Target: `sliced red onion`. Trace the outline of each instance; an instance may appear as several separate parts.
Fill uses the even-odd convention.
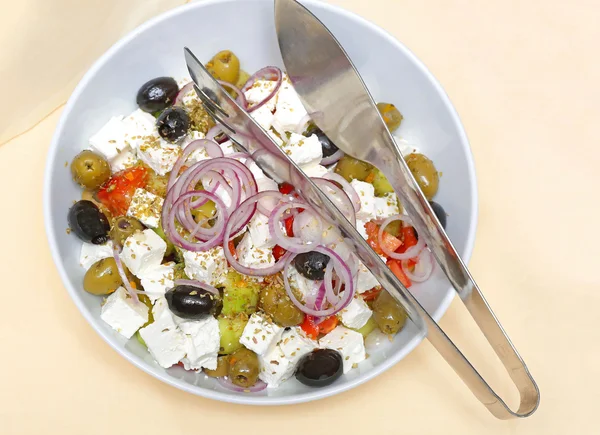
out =
[[[187,94],[193,90],[193,86],[194,84],[193,82],[189,82],[180,89],[174,101],[173,105],[176,106],[180,106],[184,104],[183,100]]]
[[[262,391],[267,387],[266,383],[259,379],[253,386],[246,388],[238,386],[234,384],[226,377],[220,377],[216,380],[222,387],[234,392],[243,393],[254,393]]]
[[[120,257],[120,253],[119,248],[116,243],[113,243],[113,254],[119,275],[122,279],[123,285],[129,294],[134,300],[136,302],[140,302],[136,292],[132,287],[127,276],[125,271]]]
[[[340,210],[353,226],[356,226],[356,215],[354,210],[354,206],[348,195],[338,186],[333,181],[316,177],[312,179],[319,187]]]
[[[244,94],[239,88],[232,84],[225,81],[219,80],[216,81],[222,86],[226,88],[228,88],[232,90],[237,94],[236,98],[236,102],[243,108],[245,109],[247,106],[247,102]]]
[[[219,291],[214,287],[210,285],[197,280],[183,279],[178,279],[174,281],[174,285],[177,286],[184,285],[196,287],[206,290],[214,294],[219,295]]]
[[[321,165],[326,166],[333,164],[339,161],[344,155],[342,151],[338,149],[335,153],[330,156],[326,157],[324,157],[321,161]]]
[[[263,191],[245,200],[231,215],[225,227],[223,238],[224,255],[231,266],[237,271],[248,276],[266,276],[275,274],[282,270],[285,265],[285,261],[291,257],[292,253],[287,252],[272,266],[264,268],[253,268],[242,265],[230,251],[227,245],[231,238],[237,234],[247,223],[244,216],[247,209],[255,210],[258,201],[265,197],[282,193],[274,191]],[[239,229],[234,231],[235,227]],[[241,222],[244,225],[240,226]]]
[[[227,141],[228,140],[227,136],[223,133],[222,126],[218,124],[209,129],[208,131],[205,138],[209,140],[215,141],[216,143],[221,144]]]
[[[268,96],[260,102],[247,109],[248,114],[261,107],[272,98],[276,95],[280,88],[282,83],[283,75],[280,69],[274,66],[268,66],[261,69],[251,76],[241,90],[243,94],[250,89],[258,80],[263,80],[276,81],[276,84],[274,88]]]
[[[311,118],[309,114],[307,114],[301,119],[295,129],[295,133],[298,134],[302,135],[305,131],[308,124],[311,120]]]
[[[417,264],[415,267],[414,271],[411,271],[408,264],[409,260],[402,260],[401,263],[402,268],[409,279],[413,282],[423,282],[427,280],[431,275],[433,271],[435,262],[434,262],[432,253],[427,249],[423,249],[419,254],[417,258]]]
[[[390,217],[383,222],[380,227],[378,233],[378,241],[382,250],[388,257],[399,260],[407,260],[417,256],[425,246],[425,242],[423,237],[419,237],[416,245],[409,248],[403,253],[397,253],[390,250],[382,243],[384,230],[391,222],[399,220],[403,221],[404,223],[412,226],[412,222],[408,216],[404,215],[396,215]]]
[[[329,172],[324,174],[322,178],[336,182],[340,184],[352,202],[355,212],[359,211],[361,207],[361,203],[360,198],[358,194],[354,188],[345,178],[338,174],[333,172]]]
[[[269,218],[269,231],[275,243],[290,252],[297,254],[311,251],[315,247],[320,244],[321,238],[321,234],[315,234],[316,238],[312,240],[304,240],[298,237],[288,237],[283,231],[280,225],[281,221],[285,219],[284,215],[290,210],[300,208],[308,208],[307,204],[300,202],[284,202],[276,206]]]
[[[191,142],[184,148],[182,153],[177,160],[170,174],[167,186],[167,191],[171,188],[179,176],[179,172],[191,154],[197,150],[204,148],[209,156],[209,157],[216,158],[223,157],[223,153],[220,147],[213,141],[206,139],[199,139]]]

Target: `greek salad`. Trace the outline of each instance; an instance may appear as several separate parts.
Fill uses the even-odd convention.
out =
[[[324,220],[297,194],[293,185],[276,183],[262,172],[249,153],[240,152],[208,114],[189,83],[169,77],[157,77],[143,84],[137,92],[137,110],[126,116],[113,116],[89,141],[89,147],[73,158],[70,167],[74,181],[83,188],[82,198],[68,210],[69,232],[83,240],[79,263],[86,270],[82,289],[100,297],[102,320],[125,338],[138,340],[162,368],[180,365],[186,370],[201,371],[233,391],[250,392],[277,387],[292,377],[313,388],[329,385],[367,358],[364,339],[374,332],[394,336],[405,326],[406,314],[350,249],[339,230]],[[265,67],[251,76],[241,69],[238,57],[227,49],[218,53],[205,65],[274,140],[344,211],[365,239],[406,287],[429,279],[434,265],[431,254],[416,232],[384,175],[375,167],[344,154],[311,120],[286,74],[276,67]],[[432,161],[401,140],[404,158],[429,201],[438,191],[439,175]],[[382,102],[377,106],[391,132],[400,127],[403,117],[394,105]],[[431,202],[435,212],[444,226],[447,218],[441,205]]]

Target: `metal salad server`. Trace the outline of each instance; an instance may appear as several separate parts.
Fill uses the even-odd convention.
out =
[[[308,112],[314,114],[313,121],[344,153],[373,165],[383,172],[401,201],[418,232],[425,240],[437,261],[510,375],[520,394],[520,406],[515,412],[499,397],[438,325],[408,292],[403,295],[410,301],[427,326],[427,338],[492,414],[501,419],[529,416],[538,408],[540,397],[539,390],[527,367],[508,337],[442,227],[411,173],[361,77],[342,47],[325,25],[307,9],[295,0],[275,0],[275,22],[278,41],[286,70],[295,89]],[[392,296],[397,297],[397,292],[391,291]],[[382,284],[389,292],[390,287]]]

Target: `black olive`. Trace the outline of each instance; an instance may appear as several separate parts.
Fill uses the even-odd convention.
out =
[[[447,216],[443,207],[438,203],[434,201],[430,201],[429,203],[443,228],[446,229],[447,220]]]
[[[300,382],[308,386],[315,387],[322,387],[330,385],[342,375],[343,371],[343,361],[341,353],[335,350],[329,349],[317,349],[306,355],[299,361],[295,375]]]
[[[314,251],[308,251],[310,252],[298,254],[295,258],[294,263],[295,267],[298,272],[305,277],[312,280],[320,280],[324,279],[325,269],[329,261],[329,257],[327,255]]]
[[[92,201],[85,200],[80,200],[71,207],[68,213],[68,222],[71,230],[81,239],[86,242],[90,242],[94,244],[104,244],[108,239],[108,233],[110,229],[110,225],[107,218]]]
[[[142,85],[137,93],[136,102],[143,111],[151,113],[163,110],[167,107],[172,105],[179,91],[177,83],[172,77],[159,77],[151,80]]]
[[[165,297],[171,312],[180,317],[188,319],[198,319],[208,314],[215,315],[219,312],[222,306],[221,298],[217,295],[209,291],[190,285],[179,285],[167,291]]]
[[[164,110],[157,119],[156,125],[160,136],[170,142],[176,142],[184,137],[187,133],[190,123],[190,119],[185,109],[178,107],[171,107]]]
[[[307,135],[315,134],[319,140],[321,144],[322,148],[323,158],[329,157],[338,151],[338,147],[328,138],[322,130],[312,124],[306,131]]]

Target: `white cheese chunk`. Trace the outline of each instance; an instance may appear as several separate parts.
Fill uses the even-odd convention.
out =
[[[329,172],[327,168],[317,163],[318,164],[314,164],[304,165],[301,168],[306,175],[313,178],[321,178],[326,174]]]
[[[172,170],[181,153],[181,148],[179,145],[171,144],[156,136],[147,136],[139,146],[137,150],[137,154],[139,159],[150,167],[159,175],[164,175]]]
[[[296,365],[299,360],[305,355],[311,352],[319,347],[317,342],[308,337],[300,327],[293,327],[284,332],[279,343],[279,346],[284,354],[291,364]]]
[[[148,136],[157,136],[156,123],[156,119],[150,114],[139,109],[137,109],[129,115],[124,118],[123,123],[126,133],[125,141],[131,148],[136,149],[145,142]]]
[[[202,147],[192,152],[188,157],[186,161],[190,164],[200,161],[209,159],[211,158],[208,154],[205,148]],[[183,140],[181,144],[181,149],[183,150],[194,141],[199,140],[205,138],[204,133],[193,130]]]
[[[375,217],[379,219],[384,219],[396,215],[400,214],[400,209],[399,209],[397,196],[393,193],[389,193],[382,197],[376,197],[374,201],[374,211]]]
[[[267,106],[268,105],[264,105],[250,113],[252,117],[264,130],[268,131],[271,127],[273,125],[274,115],[271,111]]]
[[[282,145],[281,148],[296,164],[302,167],[319,164],[322,159],[322,147],[318,137],[314,134],[308,137],[294,133],[291,133],[287,142]]]
[[[220,245],[207,251],[202,252],[184,251],[183,255],[185,264],[184,273],[190,278],[216,286],[223,283],[228,268],[227,261],[224,255],[223,249]]]
[[[174,276],[175,262],[170,262],[158,266],[147,271],[141,279],[141,284],[150,300],[153,302],[163,296],[167,290],[174,287]]]
[[[303,301],[311,300],[314,301],[317,295],[319,286],[316,282],[305,277],[298,272],[294,266],[288,268],[286,272],[291,289],[297,291]]]
[[[137,162],[138,160],[136,155],[133,151],[130,146],[126,146],[122,151],[121,150],[117,156],[110,160],[110,164],[111,170],[114,173],[133,167]]]
[[[175,321],[186,337],[186,356],[181,360],[186,370],[198,370],[202,368],[213,370],[217,368],[217,359],[220,343],[220,334],[218,322],[212,315],[208,315],[198,320],[192,320],[182,319],[175,316]]]
[[[248,231],[253,244],[257,248],[272,248],[275,244],[273,239],[269,230],[269,218],[261,213],[257,212],[250,221],[248,225]]]
[[[122,117],[118,116],[109,118],[111,119],[94,135],[89,140],[89,144],[94,151],[104,156],[108,160],[115,158],[121,150],[125,149],[128,145],[125,140],[126,134],[126,127],[123,122]]]
[[[251,107],[265,100],[272,92],[275,89],[276,81],[270,80],[257,80],[249,89],[244,92],[247,101]],[[278,98],[278,92],[273,97],[264,104],[261,108],[264,107],[271,112],[275,109]]]
[[[404,139],[399,138],[395,137],[395,141],[399,148],[403,157],[405,157],[410,154],[413,153],[418,153],[419,151],[416,147]]]
[[[82,246],[80,256],[80,264],[86,271],[95,263],[103,259],[108,258],[113,256],[113,248],[112,241],[108,241],[107,243],[101,245],[97,245],[89,243],[83,243]]]
[[[255,246],[249,233],[246,233],[236,248],[239,261],[242,266],[260,269],[272,266],[275,264],[275,259],[270,248],[260,248]]]
[[[372,311],[361,297],[357,298],[354,298],[350,304],[338,314],[341,321],[346,327],[354,329],[359,329],[364,326],[372,315]]]
[[[275,118],[279,126],[286,131],[294,131],[300,122],[308,115],[306,110],[288,78],[285,76],[278,94],[275,114]]]
[[[290,378],[293,374],[296,367],[285,355],[279,346],[274,346],[263,355],[259,357],[259,363],[260,369],[259,374],[259,378],[267,384],[267,388],[276,388],[280,386],[282,382]]]
[[[148,321],[148,309],[146,305],[141,302],[136,302],[127,292],[123,287],[119,287],[115,292],[108,296],[101,309],[101,319],[105,322],[112,328],[128,339],[143,325]]]
[[[358,220],[368,221],[375,217],[374,213],[375,207],[375,197],[374,188],[372,184],[364,182],[355,179],[351,181],[351,185],[357,193],[361,204],[360,209],[357,213],[356,216]]]
[[[357,273],[356,282],[356,291],[361,294],[375,287],[380,285],[380,284],[375,277],[363,263],[359,261],[359,265]],[[383,258],[382,259],[385,263],[387,259]]]
[[[165,241],[151,229],[147,229],[141,232],[138,232],[127,238],[124,244],[121,256],[122,260],[130,271],[139,278],[143,277],[145,273],[150,271],[160,265],[167,248]]]
[[[132,199],[126,215],[135,218],[141,222],[146,226],[150,228],[155,228],[159,227],[160,223],[162,208],[164,202],[163,198],[156,195],[141,188],[137,188]]]
[[[277,345],[283,333],[284,329],[271,321],[265,318],[265,316],[259,313],[255,313],[250,316],[249,320],[244,329],[240,339],[240,343],[260,356],[266,354],[271,347]]]
[[[356,222],[356,228],[363,238],[367,240],[368,236],[366,232],[366,226],[365,228],[366,221],[359,219],[357,219]]]
[[[336,328],[320,340],[320,344],[321,348],[327,348],[339,351],[341,353],[343,361],[343,372],[346,373],[350,371],[354,365],[362,361],[366,358],[363,336],[359,333],[342,326],[337,326]]]
[[[139,332],[147,347],[150,353],[161,367],[168,368],[180,361],[186,354],[186,340],[185,336],[174,321],[174,317],[169,309],[165,298],[160,298],[155,303],[153,309],[154,322],[143,328]]]

